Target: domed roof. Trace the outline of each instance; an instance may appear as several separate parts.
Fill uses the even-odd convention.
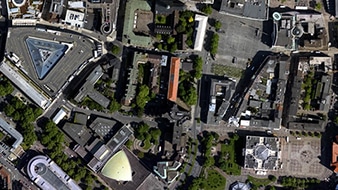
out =
[[[24,5],[26,2],[26,0],[13,0],[12,2],[16,7],[20,7]]]
[[[119,181],[131,181],[132,179],[132,172],[130,164],[128,158],[126,154],[123,150],[121,150],[111,157],[107,163],[106,163],[101,172],[102,172],[103,175],[109,178]]]

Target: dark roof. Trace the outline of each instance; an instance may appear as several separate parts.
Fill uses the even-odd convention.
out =
[[[116,152],[128,139],[133,133],[131,129],[130,130],[129,125],[124,125],[118,132],[114,134],[112,138],[108,141],[107,146],[113,151],[111,152]]]
[[[74,119],[73,122],[79,124],[86,125],[88,117],[86,114],[78,112],[77,111],[74,115]]]
[[[185,4],[178,0],[156,0],[155,9],[156,14],[170,14],[174,11],[176,10],[180,11],[184,11],[186,7]]]
[[[64,132],[70,137],[77,143],[82,146],[84,146],[89,141],[92,136],[91,132],[86,126],[79,124],[72,123],[66,122],[64,126],[63,127]]]
[[[98,116],[89,127],[96,133],[101,137],[104,139],[108,139],[112,136],[113,132],[114,125],[115,127],[118,122],[116,120],[103,118],[99,117]]]

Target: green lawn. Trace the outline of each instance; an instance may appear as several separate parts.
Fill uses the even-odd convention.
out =
[[[206,181],[206,185],[205,190],[224,190],[226,182],[226,179],[220,174],[216,171],[211,169],[207,171],[207,176],[208,174]]]
[[[214,70],[212,71],[215,75],[219,75],[221,76],[225,75],[229,77],[240,78],[241,78],[245,70],[241,69],[236,67],[223,65],[215,64],[214,64],[212,69]]]
[[[223,158],[225,161],[221,164],[220,168],[225,172],[230,175],[240,175],[241,173],[241,167],[236,163],[235,150],[235,140],[233,139],[231,139],[228,145],[225,144],[221,144],[221,154]]]
[[[274,181],[269,180],[271,179],[265,178],[256,178],[249,175],[248,178],[248,179],[253,185],[254,186],[258,187],[260,186],[264,186],[264,187],[268,185]]]
[[[162,15],[156,15],[155,23],[158,24],[166,24],[167,20],[166,16]]]

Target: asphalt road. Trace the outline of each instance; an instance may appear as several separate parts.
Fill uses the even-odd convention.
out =
[[[45,32],[36,31],[34,27],[12,27],[9,30],[10,39],[8,37],[6,47],[7,52],[13,52],[18,55],[22,63],[23,68],[27,73],[30,78],[35,82],[51,96],[54,96],[57,91],[58,91],[68,78],[74,71],[78,69],[81,64],[93,56],[93,49],[95,49],[95,45],[92,40],[79,34],[71,33],[61,32],[61,35],[57,35]],[[45,39],[54,41],[54,38],[58,42],[64,42],[72,44],[73,46],[59,61],[49,73],[42,81],[38,79],[26,45],[24,40],[28,37],[33,37]],[[55,92],[52,92],[43,86],[46,85]]]
[[[11,174],[12,180],[14,180],[14,179],[21,182],[24,187],[28,189],[34,190],[38,190],[38,188],[16,168],[15,169],[14,165],[2,157],[0,155],[0,164],[4,166]]]

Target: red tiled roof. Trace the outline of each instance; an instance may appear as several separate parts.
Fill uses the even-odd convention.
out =
[[[168,90],[168,94],[167,96],[168,100],[175,102],[177,98],[178,86],[179,78],[180,62],[180,58],[176,57],[172,57],[171,60],[170,70],[169,77]]]

